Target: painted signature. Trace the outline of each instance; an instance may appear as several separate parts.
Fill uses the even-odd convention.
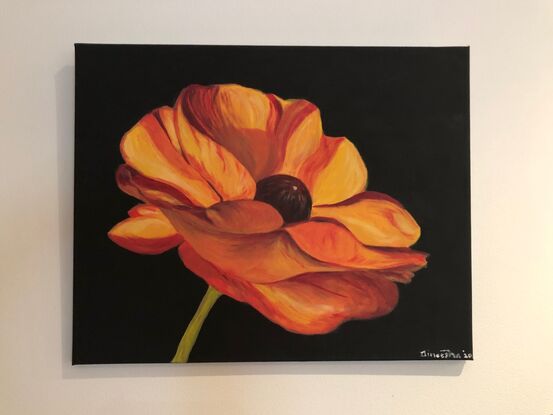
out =
[[[457,359],[461,360],[468,359],[472,359],[473,357],[471,352],[466,352],[464,349],[460,352],[454,352],[449,349],[441,349],[435,353],[435,351],[425,350],[420,351],[420,357],[430,359]]]

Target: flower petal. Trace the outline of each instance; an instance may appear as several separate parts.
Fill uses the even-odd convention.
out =
[[[216,265],[226,275],[256,283],[267,283],[283,280],[306,273],[354,270],[377,270],[385,269],[397,280],[408,282],[412,276],[413,271],[425,265],[425,255],[414,251],[373,248],[363,247],[352,234],[341,226],[330,223],[312,222],[280,228],[281,221],[274,221],[272,231],[269,226],[263,229],[265,233],[252,233],[250,229],[259,230],[268,216],[273,215],[271,206],[254,201],[226,202],[227,203],[240,203],[245,212],[240,214],[239,226],[228,224],[226,220],[212,220],[218,213],[210,213],[210,210],[185,208],[175,209],[161,209],[183,237],[202,257]],[[254,205],[258,215],[248,214],[247,211],[253,212]],[[267,213],[258,213],[265,206]],[[248,216],[250,221],[244,221]]]
[[[199,276],[219,291],[239,301],[248,303],[273,322],[290,331],[303,334],[323,334],[331,331],[345,321],[353,319],[364,319],[375,318],[389,313],[395,308],[398,298],[398,291],[395,284],[383,278],[373,277],[370,273],[350,272],[309,273],[283,281],[267,284],[255,284],[226,277],[218,268],[198,255],[193,248],[185,243],[179,249],[179,253],[186,267]]]
[[[364,162],[355,146],[346,137],[334,138],[324,136],[318,150],[306,160],[299,169],[298,177],[306,184],[310,191],[314,205],[332,204],[337,203],[365,190],[367,184],[368,174]]]
[[[126,163],[145,177],[172,187],[180,192],[193,203],[200,206],[209,206],[221,200],[209,185],[186,161],[172,143],[165,128],[159,122],[155,115],[147,114],[135,126],[125,134],[121,142],[121,152]],[[166,114],[166,110],[162,110],[161,114]]]
[[[231,223],[221,224],[226,222],[215,217],[221,212],[199,209],[161,209],[183,237],[202,257],[215,264],[228,275],[252,282],[273,282],[308,272],[342,270],[348,268],[333,266],[319,261],[302,252],[287,233],[281,230],[281,221],[273,221],[273,229],[268,228],[265,222],[266,218],[274,214],[272,206],[256,201],[224,202],[225,203],[240,203],[244,213],[240,213],[240,226]],[[227,217],[239,215],[227,209]],[[264,233],[253,233],[251,232],[263,228]],[[262,214],[258,211],[264,207],[268,211]],[[255,210],[257,215],[249,214]],[[250,221],[244,221],[248,216]]]
[[[405,272],[401,277],[404,282],[408,282],[415,271],[426,265],[426,254],[409,249],[375,248],[362,245],[347,229],[340,225],[333,223],[311,221],[285,227],[284,229],[304,252],[317,260],[352,269],[375,270],[400,270]]]
[[[277,145],[282,148],[284,154],[282,165],[276,173],[285,174],[296,176],[300,167],[305,161],[309,157],[314,154],[320,145],[322,136],[322,124],[319,110],[315,105],[305,100],[281,100],[277,98],[282,108],[282,114],[277,125],[275,134]]]
[[[171,224],[158,208],[150,205],[138,205],[129,211],[129,218],[115,225],[108,233],[109,238],[114,242],[124,248],[136,253],[145,254],[158,254],[166,251],[179,245],[183,240]]]
[[[183,143],[182,135],[191,136],[200,136],[195,141],[204,141],[204,137],[212,139],[234,155],[251,174],[256,181],[276,168],[279,162],[278,156],[272,136],[277,116],[278,109],[273,101],[260,91],[232,84],[210,86],[190,85],[181,92],[176,104],[179,132]],[[180,127],[184,118],[200,134],[192,134],[187,131],[189,127]],[[195,144],[201,148],[207,145]],[[195,155],[197,150],[189,150]],[[211,154],[205,151],[201,155]]]
[[[163,213],[159,207],[153,205],[147,204],[138,204],[129,210],[128,213],[129,217],[151,217],[161,219],[170,224],[170,223]]]
[[[338,204],[330,205],[314,206],[311,213],[311,218],[323,220],[334,220],[346,226],[359,241],[366,245],[385,247],[408,247],[414,244],[420,236],[420,228],[415,220],[401,204],[388,196],[377,192],[364,192]]]
[[[174,147],[178,152],[182,154],[182,152],[176,131],[174,120],[174,112],[173,108],[166,106],[156,109],[152,113],[156,118],[168,137]]]
[[[250,173],[239,160],[228,149],[193,126],[185,115],[186,109],[186,92],[191,88],[187,88],[181,94],[176,104],[174,116],[176,121],[177,132],[183,153],[188,161],[212,186],[224,200],[254,199],[256,183]],[[239,138],[235,137],[235,144],[239,146]]]
[[[138,199],[146,202],[163,206],[181,206],[179,205],[193,206],[192,202],[178,190],[164,183],[149,179],[139,174],[137,171],[126,165],[120,165],[116,172],[116,181],[120,189],[124,192]]]
[[[264,233],[272,231],[281,227],[284,223],[282,218],[278,211],[271,206],[263,202],[244,200],[243,201],[225,202],[217,204],[213,206],[205,211],[207,217],[211,222],[215,226],[222,232],[247,234]]]

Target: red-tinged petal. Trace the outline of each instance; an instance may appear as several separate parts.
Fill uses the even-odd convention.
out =
[[[325,136],[316,152],[307,159],[299,169],[298,178],[304,182],[310,191],[314,205],[334,204],[342,201],[365,190],[367,185],[368,175],[365,165],[357,149],[347,138],[333,138]]]
[[[301,251],[288,234],[280,228],[282,221],[275,213],[271,206],[258,201],[242,201],[238,202],[223,202],[228,204],[240,203],[243,213],[238,214],[229,207],[222,215],[222,210],[186,209],[161,209],[183,237],[202,257],[215,264],[228,275],[252,282],[272,282],[289,278],[303,273],[345,270],[349,268],[325,263],[317,260]],[[238,226],[220,218],[238,217]],[[278,218],[271,221],[272,226],[267,226],[267,217]],[[254,233],[261,228],[264,233]],[[261,208],[267,211],[261,214]],[[249,216],[249,221],[245,220]]]
[[[174,118],[174,109],[168,106],[164,106],[153,111],[152,113],[157,119],[160,125],[164,130],[174,148],[182,155],[182,150],[178,138],[175,125]]]
[[[115,225],[108,233],[109,238],[114,242],[124,248],[136,253],[145,254],[159,254],[177,246],[184,241],[167,219],[158,208],[150,205],[138,205],[129,211],[129,218]]]
[[[330,205],[314,206],[311,213],[311,219],[336,221],[347,227],[360,242],[366,245],[382,247],[408,247],[414,244],[420,236],[420,228],[415,220],[401,204],[388,196],[377,192],[364,192],[338,204]]]
[[[141,175],[135,170],[126,165],[121,165],[116,172],[116,181],[120,189],[126,193],[138,199],[146,202],[163,206],[181,206],[179,205],[193,206],[192,202],[178,190],[169,185],[145,177]]]
[[[145,201],[143,196],[137,185],[133,183],[133,176],[139,175],[136,171],[125,165],[120,165],[117,169],[115,175],[116,182],[119,188],[125,193],[137,199]]]
[[[174,116],[181,148],[186,159],[211,185],[224,200],[254,199],[256,183],[250,173],[239,160],[228,149],[193,126],[185,115],[186,102],[188,87],[181,94],[176,104]],[[233,139],[239,140],[238,136]]]
[[[188,127],[183,128],[178,124],[181,136],[181,144],[183,140],[182,135],[189,136],[198,136],[195,141],[204,141],[203,137],[210,138],[234,155],[239,162],[249,171],[255,180],[267,176],[277,168],[281,161],[281,157],[273,138],[273,133],[280,109],[278,105],[265,94],[257,90],[232,84],[211,86],[191,85],[184,89],[178,99],[176,107],[178,115],[186,120],[198,134],[184,132]],[[201,149],[204,145],[197,144]]]
[[[199,276],[219,291],[239,301],[248,303],[270,320],[289,331],[304,334],[323,334],[331,331],[347,320],[375,318],[390,313],[395,307],[398,300],[398,291],[395,284],[385,279],[362,272],[345,272],[311,273],[302,275],[283,281],[267,284],[257,284],[230,278],[211,263],[205,260],[190,246],[185,243],[179,249],[179,253],[186,267]]]
[[[120,145],[122,155],[128,165],[145,177],[173,188],[181,193],[194,204],[200,206],[209,206],[220,201],[219,197],[197,171],[189,165],[172,143],[169,137],[170,124],[167,120],[166,109],[159,112],[146,115],[130,130],[124,136]],[[159,117],[166,120],[166,124],[160,124]]]
[[[379,317],[387,314],[395,308],[398,298],[398,291],[395,284],[385,279],[379,278],[371,278],[363,273],[347,272],[333,272],[307,274],[284,281],[271,284],[256,284],[257,291],[263,296],[263,303],[265,307],[258,309],[269,319],[290,331],[303,334],[320,334],[330,332],[345,321],[353,319],[369,319]]]
[[[283,159],[282,164],[276,173],[294,176],[298,174],[299,167],[319,148],[322,137],[322,124],[319,110],[315,105],[305,100],[284,100],[274,97],[282,107],[281,114],[275,132],[276,145],[283,153]]]
[[[153,205],[145,204],[139,204],[130,209],[128,212],[129,217],[152,217],[164,220],[169,223],[167,219],[159,207]]]
[[[413,272],[426,264],[425,254],[410,250],[371,248],[361,245],[352,234],[340,225],[320,222],[310,222],[281,228],[281,219],[274,220],[272,226],[263,225],[269,217],[277,218],[273,208],[266,204],[254,201],[224,202],[239,205],[243,213],[237,214],[230,206],[222,216],[221,211],[183,208],[179,209],[162,209],[175,228],[183,237],[201,256],[215,265],[229,276],[256,283],[266,283],[284,280],[304,273],[356,270],[365,270],[378,271],[384,269],[397,280],[408,282]],[[229,224],[231,216],[237,218],[236,225]],[[265,233],[256,233],[260,228]],[[267,213],[261,213],[259,209],[264,209]],[[248,213],[256,211],[256,215]]]
[[[411,278],[412,272],[426,265],[426,254],[409,249],[377,248],[362,245],[347,229],[340,225],[333,223],[310,221],[284,228],[292,237],[301,250],[317,260],[353,269],[374,270],[390,270],[399,269],[408,273],[403,278]]]
[[[223,202],[215,205],[205,211],[207,217],[212,224],[217,227],[219,231],[224,232],[246,234],[256,234],[269,232],[279,228],[283,225],[283,220],[278,211],[271,206],[263,202],[244,200],[243,201]]]

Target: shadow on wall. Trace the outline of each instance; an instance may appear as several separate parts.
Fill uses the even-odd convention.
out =
[[[290,362],[260,363],[200,363],[176,365],[168,364],[136,364],[71,366],[72,324],[73,246],[74,125],[74,85],[75,81],[74,66],[65,66],[55,75],[58,146],[58,172],[60,239],[60,255],[61,273],[60,278],[61,300],[62,365],[61,372],[63,378],[163,377],[200,376],[267,375],[277,374],[302,375],[395,375],[418,376],[459,376],[462,372],[465,361],[422,361],[352,362]]]

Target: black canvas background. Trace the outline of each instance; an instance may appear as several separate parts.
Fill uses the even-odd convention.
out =
[[[223,296],[210,312],[189,361],[346,360],[419,358],[421,350],[438,351],[442,349],[472,352],[470,258],[469,129],[469,48],[379,48],[148,46],[76,45],[76,112],[73,363],[170,362],[180,338],[206,290],[206,284],[183,266],[175,250],[152,256],[134,254],[116,245],[107,238],[107,230],[127,216],[126,211],[138,202],[118,190],[113,176],[116,168],[122,161],[119,150],[120,137],[147,112],[162,105],[172,105],[181,89],[190,84],[237,83],[288,98],[307,98],[320,108],[326,135],[346,136],[356,144],[369,170],[369,190],[385,192],[403,203],[422,227],[422,238],[413,248],[430,253],[428,268],[417,272],[412,284],[400,286],[400,303],[390,315],[376,320],[348,322],[328,335],[305,336],[289,333],[262,316],[248,305]]]

